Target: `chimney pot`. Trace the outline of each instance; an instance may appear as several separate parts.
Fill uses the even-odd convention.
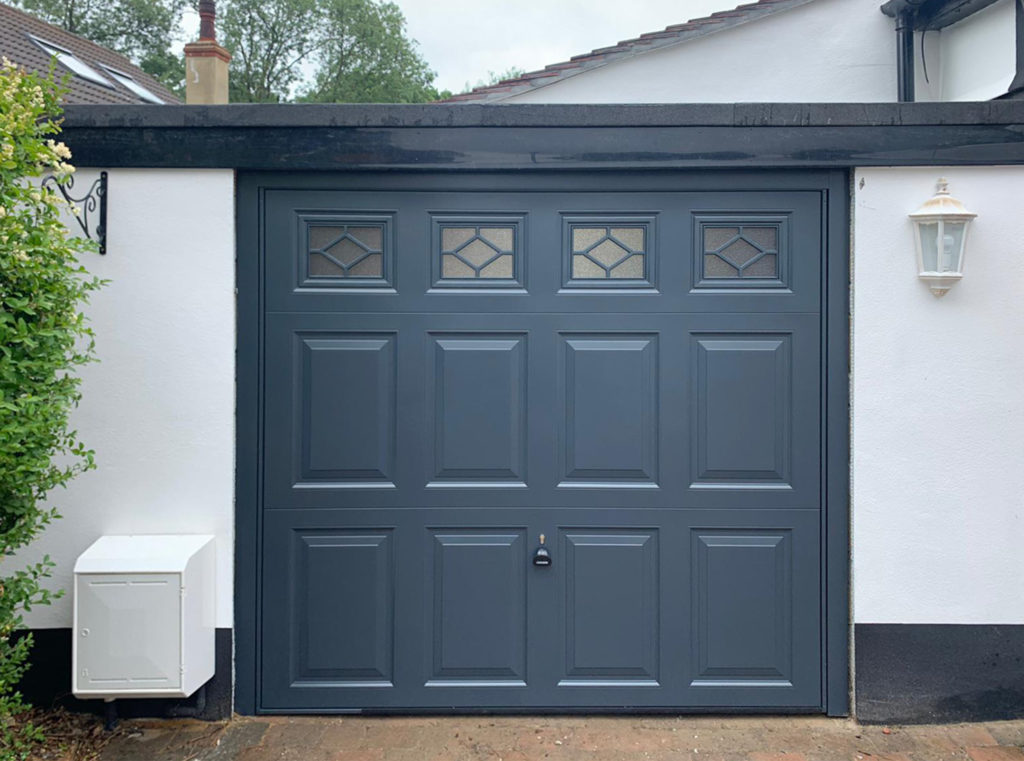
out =
[[[198,9],[200,20],[199,40],[216,41],[215,27],[216,9],[214,0],[200,0]]]

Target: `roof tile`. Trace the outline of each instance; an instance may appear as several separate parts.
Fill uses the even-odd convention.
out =
[[[497,100],[534,88],[543,87],[566,77],[621,59],[682,42],[755,20],[771,14],[805,4],[814,0],[759,0],[740,5],[731,10],[718,11],[708,16],[669,26],[662,30],[642,34],[638,37],[621,41],[615,45],[595,49],[589,52],[573,56],[567,61],[547,65],[544,69],[524,74],[519,77],[480,87],[447,98],[446,102],[484,101]]]

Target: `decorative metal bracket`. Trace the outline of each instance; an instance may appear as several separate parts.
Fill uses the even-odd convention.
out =
[[[74,176],[69,177],[66,183],[59,183],[54,175],[49,175],[43,179],[41,185],[52,184],[61,194],[66,201],[79,209],[79,213],[76,218],[86,236],[97,241],[100,255],[106,255],[106,235],[108,176],[107,171],[101,171],[98,179],[94,181],[85,195],[81,197],[75,197],[71,195],[74,185]],[[98,222],[90,232],[90,215],[98,212]]]

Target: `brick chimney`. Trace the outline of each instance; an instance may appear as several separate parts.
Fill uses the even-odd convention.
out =
[[[186,73],[186,104],[228,104],[228,65],[231,57],[227,50],[218,44],[215,37],[215,22],[216,12],[214,0],[200,0],[199,5],[200,25],[199,40],[185,45],[184,50]]]

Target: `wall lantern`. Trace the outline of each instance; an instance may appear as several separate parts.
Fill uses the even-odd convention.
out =
[[[950,195],[946,178],[940,178],[937,183],[936,194],[917,210],[909,215],[914,224],[919,278],[927,283],[934,296],[941,297],[962,278],[968,228],[971,221],[978,215],[967,210],[961,202]]]

